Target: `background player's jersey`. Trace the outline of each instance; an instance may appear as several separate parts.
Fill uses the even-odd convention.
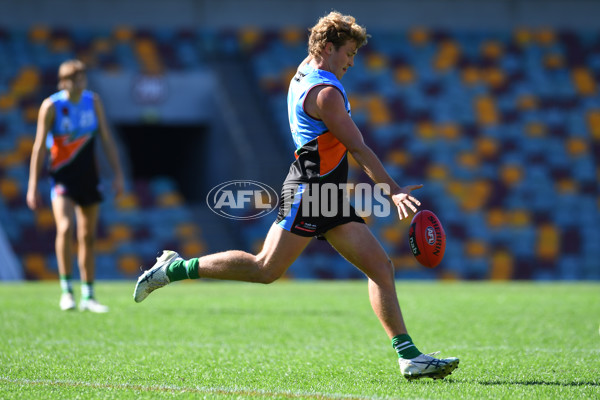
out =
[[[94,140],[98,127],[98,123],[94,105],[94,94],[90,91],[83,91],[80,101],[76,104],[69,101],[67,91],[63,90],[50,96],[55,110],[55,118],[48,136],[47,145],[50,151],[50,173],[56,181],[70,181],[82,179],[98,180],[96,164],[94,153]]]
[[[286,182],[316,182],[327,176],[327,181],[338,182],[345,182],[347,178],[347,149],[328,129],[323,122],[308,115],[304,108],[304,102],[309,91],[315,87],[324,85],[336,87],[343,96],[346,110],[350,115],[350,105],[345,90],[335,75],[327,71],[315,69],[308,63],[300,67],[290,84],[288,95],[288,113],[290,126],[293,139],[297,148],[295,152],[296,160],[291,167]]]

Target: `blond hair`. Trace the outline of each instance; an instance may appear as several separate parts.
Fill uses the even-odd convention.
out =
[[[86,68],[84,63],[78,60],[74,59],[65,61],[59,66],[58,73],[58,87],[60,90],[67,89],[70,84],[69,82],[74,78],[76,74],[81,73],[85,73]]]
[[[357,49],[363,46],[367,43],[368,35],[365,28],[357,24],[355,18],[349,15],[343,15],[336,11],[332,11],[328,15],[321,17],[316,25],[310,29],[310,35],[308,45],[309,54],[316,58],[320,58],[323,50],[328,42],[331,42],[337,50],[348,41],[351,40],[356,43]]]

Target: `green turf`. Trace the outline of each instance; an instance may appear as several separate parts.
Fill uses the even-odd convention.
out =
[[[140,305],[132,301],[133,283],[100,282],[96,288],[97,296],[111,307],[111,312],[103,315],[58,310],[58,283],[0,284],[0,399],[185,398],[280,398],[284,399],[385,398],[454,399],[470,398],[583,399],[600,398],[600,284],[464,283],[398,283],[399,296],[411,335],[422,352],[442,351],[441,355],[461,358],[460,368],[443,381],[425,380],[410,382],[401,377],[390,342],[370,309],[365,282],[279,282],[270,286],[202,281],[176,283],[154,293]]]

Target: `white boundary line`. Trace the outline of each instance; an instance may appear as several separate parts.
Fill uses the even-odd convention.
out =
[[[210,394],[244,396],[255,397],[274,397],[294,399],[306,399],[329,400],[339,399],[350,400],[365,400],[384,399],[381,397],[363,397],[344,394],[311,393],[307,392],[275,391],[270,391],[258,389],[244,388],[220,388],[196,386],[197,387],[187,387],[168,385],[147,385],[121,384],[98,383],[92,382],[65,380],[46,380],[16,379],[3,376],[0,376],[0,383],[14,384],[25,386],[53,386],[76,387],[85,387],[95,389],[118,389],[148,392],[165,392],[182,393],[180,392]]]

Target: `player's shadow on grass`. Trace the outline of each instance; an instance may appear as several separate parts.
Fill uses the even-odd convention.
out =
[[[542,386],[563,386],[567,387],[590,386],[600,386],[600,382],[565,382],[543,381],[525,381],[503,380],[496,380],[494,381],[481,381],[476,383],[483,385],[512,385],[535,386],[537,385]]]

